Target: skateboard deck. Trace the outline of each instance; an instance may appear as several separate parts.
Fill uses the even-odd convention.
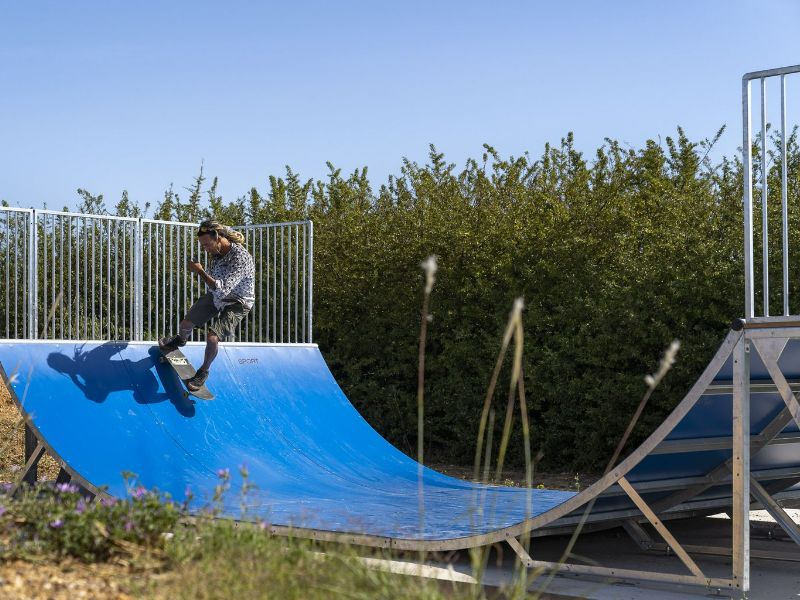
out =
[[[195,391],[189,390],[186,386],[186,381],[195,375],[196,371],[185,355],[178,349],[168,352],[163,351],[159,346],[159,351],[161,354],[161,361],[170,365],[176,373],[180,379],[185,391],[184,393],[185,397],[192,396],[205,400],[213,400],[215,397],[205,385]]]

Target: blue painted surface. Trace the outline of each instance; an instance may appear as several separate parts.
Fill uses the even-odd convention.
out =
[[[188,488],[194,494],[193,511],[208,506],[221,469],[230,469],[231,487],[222,506],[223,514],[233,518],[260,519],[273,524],[405,539],[448,540],[491,532],[548,511],[574,496],[571,492],[483,486],[461,481],[424,468],[389,444],[363,420],[335,382],[317,347],[224,344],[207,383],[218,399],[209,402],[184,400],[182,388],[170,366],[159,364],[157,350],[143,343],[0,343],[0,362],[7,374],[14,374],[13,388],[24,409],[53,450],[83,478],[119,497],[126,493],[122,470],[138,474],[140,482],[183,500]],[[647,456],[627,475],[631,482],[654,482],[705,475],[732,456],[730,449]],[[731,437],[731,395],[711,394],[702,397],[666,439]],[[752,456],[753,470],[800,468],[800,443],[771,446]],[[786,406],[777,393],[753,393],[751,405],[751,433],[756,434]],[[800,343],[789,343],[780,364],[789,379],[800,379]],[[625,496],[600,497],[593,514],[633,507]],[[257,487],[246,496],[247,511],[242,515],[240,464],[247,467],[249,482]],[[730,486],[719,485],[703,493],[701,499],[730,499]],[[751,358],[752,380],[768,381],[767,372],[756,355]],[[194,365],[202,361],[203,345],[188,345],[185,352]],[[715,378],[718,384],[730,381],[730,360]],[[643,492],[650,503],[672,492]],[[798,480],[785,479],[787,489]],[[798,431],[793,422],[784,431]]]
[[[574,496],[570,492],[475,485],[423,468],[388,443],[367,424],[342,393],[316,347],[224,345],[207,384],[217,398],[211,402],[186,400],[172,369],[158,362],[158,354],[151,346],[138,343],[38,343],[0,343],[0,360],[23,407],[52,449],[84,479],[118,497],[126,494],[122,471],[136,472],[141,483],[183,500],[189,486],[193,494],[192,509],[200,510],[209,503],[221,469],[230,469],[232,485],[223,505],[223,514],[235,518],[262,519],[272,524],[408,539],[451,539],[486,533],[544,512]],[[248,510],[243,516],[239,465],[247,465],[248,481],[257,487],[246,496]],[[203,346],[191,345],[183,350],[195,365],[202,361]]]

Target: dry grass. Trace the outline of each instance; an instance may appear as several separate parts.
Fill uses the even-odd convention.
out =
[[[4,384],[0,381],[0,482],[13,482],[24,463],[24,426],[20,414]],[[59,472],[59,466],[50,456],[45,455],[39,465],[39,480],[54,480]]]

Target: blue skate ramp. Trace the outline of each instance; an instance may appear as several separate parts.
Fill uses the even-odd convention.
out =
[[[579,493],[482,485],[454,479],[419,465],[383,439],[359,414],[341,391],[315,345],[223,344],[207,386],[217,395],[214,401],[186,400],[180,381],[151,343],[0,341],[0,364],[13,396],[40,441],[78,483],[94,493],[123,497],[127,492],[122,472],[134,472],[142,485],[165,492],[180,502],[190,497],[190,509],[197,512],[209,507],[221,473],[230,473],[230,488],[219,507],[224,517],[268,523],[274,532],[405,549],[447,550],[486,545],[529,531],[555,532],[574,527],[589,500],[597,499],[588,522],[601,528],[641,515],[616,482],[624,475],[661,518],[718,511],[732,505],[729,471],[718,474],[732,455],[732,350],[742,339],[742,331],[731,331],[687,395],[657,429],[610,473]],[[756,351],[751,356],[751,475],[775,496],[800,495],[800,432]],[[800,339],[791,339],[782,351],[781,368],[794,387],[800,387]],[[191,343],[183,350],[195,365],[202,363],[203,345]],[[242,467],[254,488],[242,497]]]
[[[47,446],[77,480],[93,492],[119,496],[127,494],[121,472],[134,472],[143,486],[156,488],[182,502],[190,494],[194,511],[208,506],[222,471],[229,470],[231,487],[222,506],[223,517],[262,521],[277,526],[396,540],[433,540],[469,538],[505,528],[545,512],[575,496],[571,492],[478,485],[452,478],[421,466],[388,443],[368,425],[344,396],[315,346],[223,345],[207,386],[217,395],[215,401],[187,400],[172,368],[159,362],[159,353],[150,343],[0,342],[0,360],[20,407]],[[194,364],[202,362],[203,346],[190,344],[183,351]],[[255,488],[242,499],[240,467]]]

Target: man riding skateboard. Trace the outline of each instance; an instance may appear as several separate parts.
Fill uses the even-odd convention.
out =
[[[159,346],[162,352],[170,352],[185,345],[194,328],[201,326],[216,316],[218,320],[208,328],[204,362],[193,377],[184,382],[190,391],[198,391],[208,378],[211,365],[217,355],[219,341],[235,342],[235,331],[252,307],[255,299],[255,271],[253,258],[243,246],[245,236],[214,220],[206,220],[200,224],[197,234],[200,245],[211,257],[208,271],[198,262],[188,258],[186,267],[205,281],[208,291],[192,305],[179,325],[179,333],[171,337],[164,337],[159,340]]]

